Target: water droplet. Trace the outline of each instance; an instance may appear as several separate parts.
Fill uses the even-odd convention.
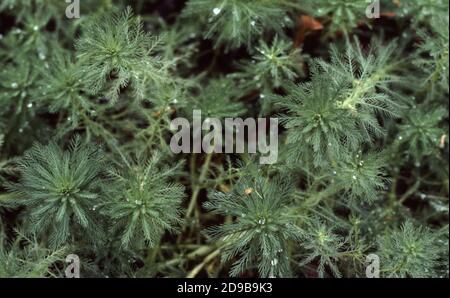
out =
[[[332,172],[334,173],[332,174],[337,175],[337,172],[335,171]]]
[[[221,10],[222,9],[217,7],[213,9],[213,14],[216,15],[220,14]]]
[[[38,53],[39,59],[44,60],[46,59],[46,55],[42,52],[40,52]]]
[[[251,23],[251,26],[255,26],[256,24],[256,22],[255,21],[251,21],[250,25]]]
[[[276,266],[278,263],[278,259],[274,258],[276,259],[271,260],[271,264],[272,266]]]
[[[18,84],[15,82],[14,81],[11,85],[11,87],[15,89],[16,88],[18,87]]]
[[[33,102],[32,104],[31,102],[27,104],[28,109],[29,108],[32,108],[33,106]]]
[[[352,178],[353,180],[357,180],[357,176],[355,175],[353,175]]]
[[[403,138],[404,137],[400,136],[399,135],[398,140],[402,140]]]
[[[262,93],[260,96],[261,99],[264,99],[265,97],[264,93],[263,95]]]
[[[34,31],[38,31],[39,29],[39,28],[36,24],[33,28]]]
[[[420,197],[423,201],[424,200],[427,198],[427,195],[423,193],[421,195],[420,193]]]
[[[265,224],[265,219],[259,219],[258,222],[258,224],[263,225]]]

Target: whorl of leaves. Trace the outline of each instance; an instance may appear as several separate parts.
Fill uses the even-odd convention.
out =
[[[177,173],[177,167],[172,167],[162,166],[160,163],[161,154],[155,153],[150,160],[143,160],[139,158],[133,163],[129,163],[128,168],[123,171],[111,171],[114,187],[108,202],[104,206],[105,212],[112,221],[112,230],[119,233],[121,243],[123,247],[134,246],[138,247],[147,244],[153,246],[159,242],[160,238],[165,231],[176,232],[178,225],[182,222],[180,204],[184,196],[184,186],[174,183],[169,180]]]
[[[229,193],[217,192],[211,192],[210,201],[205,203],[205,208],[217,214],[233,217],[234,221],[209,229],[209,233],[213,239],[222,243],[221,258],[223,262],[235,259],[230,272],[231,276],[237,276],[246,270],[256,267],[261,277],[287,277],[292,275],[289,254],[289,242],[294,243],[300,239],[300,232],[295,223],[295,219],[289,208],[290,196],[293,187],[284,179],[272,179],[254,176],[242,178]]]
[[[68,150],[62,150],[55,142],[47,145],[36,144],[16,163],[20,174],[20,179],[18,183],[11,185],[12,190],[20,197],[15,204],[26,206],[27,213],[26,222],[28,231],[48,241],[50,247],[56,248],[76,238],[89,239],[96,242],[102,238],[102,232],[100,228],[98,214],[93,210],[95,205],[103,200],[104,168],[103,154],[99,149],[92,146],[83,144],[79,139],[74,139],[71,143]]]

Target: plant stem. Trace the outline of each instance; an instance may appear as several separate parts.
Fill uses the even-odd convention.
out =
[[[197,203],[198,196],[204,182],[207,176],[213,154],[212,152],[207,154],[205,161],[205,163],[203,164],[199,178],[193,190],[193,191],[189,205],[186,214],[186,219],[189,219],[191,216]]]
[[[187,278],[194,278],[203,268],[206,265],[212,260],[217,257],[220,253],[220,249],[221,248],[217,249],[205,257],[203,261],[199,264],[192,270],[187,274]]]

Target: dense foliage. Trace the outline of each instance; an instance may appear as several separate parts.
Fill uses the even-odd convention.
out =
[[[449,148],[448,141],[449,49],[449,3],[445,0],[382,0],[380,18],[367,18],[368,0],[197,0],[81,1],[81,18],[67,19],[65,1],[19,0],[0,0],[0,227],[0,277],[64,277],[66,255],[73,254],[80,256],[82,277],[199,277],[366,277],[367,255],[379,256],[381,277],[448,277]],[[275,164],[261,165],[253,154],[186,153],[174,154],[170,148],[174,117],[193,118],[193,110],[200,110],[203,117],[228,117],[279,118],[279,156]]]

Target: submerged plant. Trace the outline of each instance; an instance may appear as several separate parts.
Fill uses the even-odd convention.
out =
[[[289,241],[294,243],[300,239],[300,232],[295,223],[295,217],[289,214],[289,197],[292,188],[289,184],[279,179],[269,182],[269,178],[251,177],[243,177],[229,193],[214,192],[211,196],[211,201],[206,203],[205,207],[217,214],[235,217],[235,222],[212,228],[208,231],[219,243],[223,243],[222,254],[222,261],[227,261],[236,257],[230,272],[231,276],[236,276],[256,266],[261,277],[288,277],[292,275],[289,259]]]
[[[76,1],[44,0],[4,0],[0,2],[0,254],[0,277],[64,277],[66,254],[76,254],[82,260],[80,277],[359,277],[375,277],[367,258],[380,259],[380,277],[448,277],[449,152],[448,101],[448,0],[198,0],[80,1],[80,18],[67,16],[67,9],[76,9]],[[261,164],[263,156],[274,164]],[[232,118],[232,128],[226,124]]]
[[[92,146],[85,146],[78,138],[71,142],[69,149],[64,152],[55,142],[45,146],[37,144],[20,159],[17,166],[20,173],[20,182],[11,186],[20,198],[15,203],[26,206],[27,214],[26,220],[29,231],[35,233],[42,239],[47,239],[49,246],[53,248],[59,247],[71,240],[71,236],[86,238],[96,242],[102,238],[102,231],[99,225],[101,219],[96,214],[94,206],[103,200],[103,173],[105,165],[100,151]]]
[[[105,204],[106,213],[113,223],[113,229],[120,232],[120,240],[123,247],[127,247],[131,245],[143,245],[143,243],[153,246],[157,244],[164,231],[177,231],[177,226],[181,221],[181,213],[180,204],[184,194],[184,187],[181,185],[174,184],[169,181],[170,177],[175,174],[176,168],[170,168],[158,165],[160,158],[160,154],[156,153],[149,161],[138,160],[136,164],[130,164],[124,173],[116,172],[111,173],[115,186],[112,196]]]
[[[380,261],[384,263],[382,270],[384,276],[389,277],[414,277],[419,278],[437,276],[436,271],[439,265],[439,253],[445,248],[446,244],[437,242],[437,234],[429,230],[422,227],[416,227],[413,223],[408,221],[402,225],[400,229],[397,229],[386,235],[380,237],[379,242],[379,247]]]

